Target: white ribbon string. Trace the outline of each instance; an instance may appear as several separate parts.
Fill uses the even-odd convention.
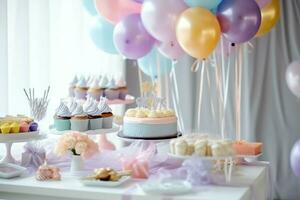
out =
[[[202,62],[201,77],[199,78],[201,78],[200,82],[199,93],[198,110],[197,123],[197,127],[198,131],[200,131],[201,115],[201,107],[202,103],[203,91],[203,82],[204,76],[205,62]]]

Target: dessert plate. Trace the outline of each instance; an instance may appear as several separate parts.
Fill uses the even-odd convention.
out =
[[[261,154],[253,155],[237,155],[234,157],[240,158],[244,158],[255,159],[263,155],[263,153],[259,153]]]
[[[9,163],[0,163],[0,178],[5,178],[7,179],[16,177],[20,176],[25,172],[26,172],[27,169],[23,167],[13,164]]]
[[[138,184],[139,186],[145,193],[156,194],[175,195],[179,195],[188,193],[192,191],[192,186],[189,182],[181,180],[165,180],[160,182],[154,181],[146,181],[148,182]]]
[[[108,181],[92,180],[88,180],[83,178],[81,179],[80,180],[81,183],[86,186],[94,186],[111,187],[115,187],[120,185],[124,183],[130,179],[130,177],[128,176],[124,176],[122,177],[117,181]]]
[[[219,160],[232,159],[235,157],[233,156],[218,156],[220,157],[212,156],[198,156],[200,158],[204,160]],[[193,156],[197,156],[196,155],[190,155],[184,156],[173,154],[169,152],[168,154],[170,157],[178,159],[183,160],[190,158]]]
[[[34,131],[32,132],[15,133],[5,134],[0,134],[0,142],[14,141],[17,140],[24,140],[34,138],[39,136],[39,131]]]
[[[145,138],[135,137],[125,136],[123,133],[123,131],[119,131],[117,135],[120,138],[127,140],[151,140],[149,141],[156,140],[154,141],[159,140],[167,140],[180,137],[182,136],[182,133],[179,132],[173,135],[172,135],[165,137],[161,137]]]

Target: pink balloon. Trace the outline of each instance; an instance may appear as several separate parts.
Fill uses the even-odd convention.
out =
[[[270,0],[255,0],[257,4],[258,4],[260,8],[262,8],[270,2],[272,1]]]
[[[293,94],[299,98],[300,98],[300,60],[299,60],[292,62],[288,67],[286,73],[286,78],[287,84],[289,88],[292,92]]]
[[[145,0],[142,7],[141,15],[142,21],[144,25],[147,30],[152,36],[158,40],[163,41],[168,41],[176,39],[176,31],[175,31],[177,19],[182,12],[188,8],[186,4],[185,4],[183,0]]]
[[[140,13],[141,9],[141,4],[138,3],[131,0],[95,0],[95,3],[96,9],[100,15],[101,15],[113,24],[117,24],[120,21],[125,17],[131,14],[136,13]]]
[[[176,40],[173,41],[163,42],[162,43],[158,45],[158,48],[159,52],[168,58],[172,59],[173,60],[178,60],[181,56],[185,55],[183,54],[185,53]]]

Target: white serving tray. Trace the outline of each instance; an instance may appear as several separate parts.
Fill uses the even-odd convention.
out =
[[[219,160],[232,159],[236,156],[223,156],[219,157],[213,156],[202,156],[204,157],[198,156],[200,158],[204,160]],[[170,153],[167,154],[170,156],[170,157],[178,159],[183,160],[190,158],[193,156],[196,156],[194,155],[189,155],[183,156]]]
[[[106,187],[116,187],[124,183],[130,179],[130,177],[128,176],[124,176],[122,177],[117,181],[108,181],[92,180],[80,179],[80,181],[83,185],[87,186],[91,186]]]
[[[4,178],[7,179],[16,177],[20,176],[25,172],[26,172],[27,169],[23,167],[13,164],[9,163],[0,163],[0,178]],[[4,170],[5,169],[7,170]]]
[[[39,136],[39,131],[34,131],[32,132],[17,133],[1,134],[0,135],[0,142],[12,142],[22,140],[27,140],[34,139]]]

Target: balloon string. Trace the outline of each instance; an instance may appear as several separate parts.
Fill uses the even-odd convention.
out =
[[[241,77],[242,59],[242,51],[240,47],[241,46],[238,46],[235,61],[235,84],[236,102],[236,138],[237,140],[241,140]]]
[[[173,101],[175,111],[179,119],[179,129],[180,131],[184,131],[185,129],[184,130],[183,116],[181,110],[181,108],[179,104],[179,99],[178,88],[177,84],[176,75],[175,66],[176,62],[172,62],[171,82],[172,99]]]
[[[139,81],[140,93],[143,98],[144,95],[143,86],[142,82],[143,84],[142,76],[142,72],[140,68],[138,66],[138,71]]]
[[[224,114],[222,120],[222,132],[224,135],[225,137],[225,123],[226,111],[228,96],[229,80],[231,65],[231,60],[229,57],[227,64],[227,71],[225,79],[226,79],[225,82],[224,100],[224,108],[223,106]]]
[[[215,110],[213,100],[211,93],[211,82],[209,69],[206,67],[205,68],[207,77],[208,85],[208,95],[210,98],[210,105],[212,114],[213,122],[217,121],[216,120],[215,114]]]
[[[162,84],[161,73],[160,58],[158,51],[156,54],[157,71],[158,81],[158,85],[157,83],[158,87],[157,96],[161,97],[162,95]]]
[[[197,117],[198,121],[197,125],[198,131],[200,131],[201,115],[201,107],[202,103],[203,91],[203,82],[204,76],[205,62],[203,61],[202,63],[201,76],[199,91],[199,95],[198,110],[198,115]]]
[[[200,61],[200,59],[196,59],[198,60],[195,60],[191,67],[191,71],[193,72],[197,72],[200,66],[201,59]]]

